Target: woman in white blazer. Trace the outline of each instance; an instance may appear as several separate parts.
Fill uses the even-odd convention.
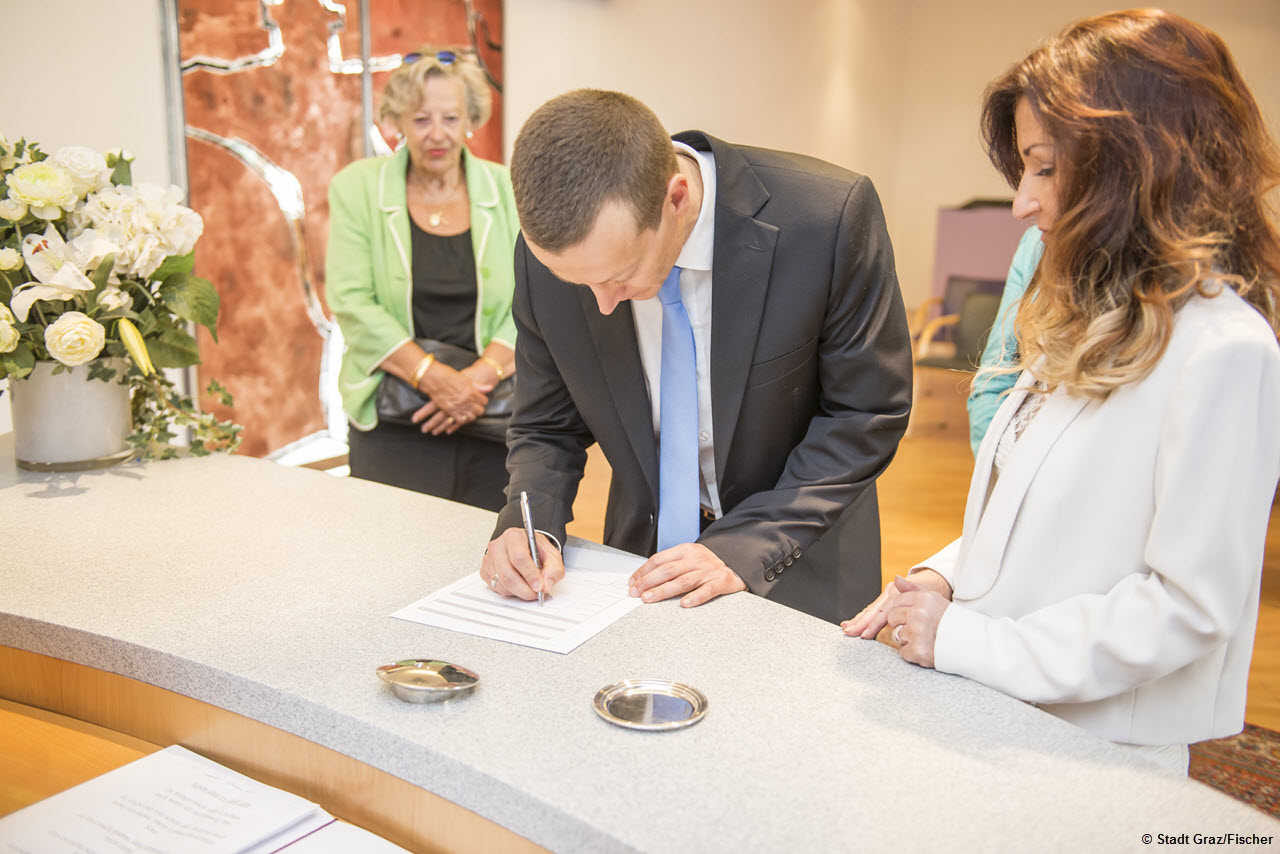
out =
[[[1186,743],[1240,732],[1257,614],[1265,533],[1280,471],[1280,353],[1276,339],[1280,301],[1280,236],[1267,218],[1263,197],[1280,182],[1280,163],[1258,108],[1219,37],[1176,15],[1147,10],[1107,14],[1076,23],[997,79],[986,92],[982,126],[992,161],[1017,190],[1013,211],[1044,231],[1045,254],[1018,312],[1017,333],[1022,372],[992,422],[976,458],[961,538],[916,567],[844,626],[846,634],[870,639],[882,631],[907,661],[976,679],[1114,741],[1148,746],[1186,773]]]

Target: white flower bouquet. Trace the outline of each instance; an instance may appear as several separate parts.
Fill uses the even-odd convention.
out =
[[[25,138],[12,143],[0,134],[0,378],[22,379],[41,361],[55,362],[54,372],[88,364],[91,379],[130,385],[135,432],[129,440],[144,456],[171,457],[175,427],[194,427],[193,453],[235,449],[240,427],[201,413],[156,368],[183,368],[200,363],[197,344],[186,324],[204,325],[215,338],[220,300],[211,282],[193,274],[194,248],[204,226],[199,214],[183,205],[179,188],[131,183],[131,157],[122,150],[103,154],[87,147],[66,147],[49,156]],[[127,357],[131,365],[122,377],[104,359]],[[214,381],[207,390],[230,405],[228,393]]]

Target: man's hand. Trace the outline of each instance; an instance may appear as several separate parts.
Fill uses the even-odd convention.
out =
[[[500,594],[526,600],[536,600],[539,588],[545,579],[545,592],[549,594],[553,586],[563,578],[565,573],[562,556],[550,539],[539,533],[535,535],[543,568],[541,574],[535,566],[529,551],[528,539],[524,529],[512,527],[506,530],[489,544],[479,572],[486,585]]]
[[[682,595],[681,607],[695,607],[721,595],[745,590],[746,586],[742,579],[705,546],[697,543],[686,543],[658,552],[646,561],[629,579],[630,595],[639,597],[646,602],[655,602]]]

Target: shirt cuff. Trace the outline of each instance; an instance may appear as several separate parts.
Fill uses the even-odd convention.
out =
[[[539,529],[535,529],[535,533],[543,534],[546,537],[551,540],[556,547],[558,552],[563,553],[563,548],[558,538],[552,534],[544,530]]]

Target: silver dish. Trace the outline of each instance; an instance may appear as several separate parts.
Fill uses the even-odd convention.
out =
[[[441,660],[409,659],[376,668],[377,675],[390,685],[392,691],[401,700],[413,703],[437,702],[466,694],[478,684],[479,677],[473,672]]]
[[[666,680],[641,679],[623,681],[601,688],[595,696],[593,706],[598,715],[608,722],[626,728],[650,731],[662,731],[682,728],[695,724],[704,717],[708,708],[707,698],[699,691],[685,684]]]

